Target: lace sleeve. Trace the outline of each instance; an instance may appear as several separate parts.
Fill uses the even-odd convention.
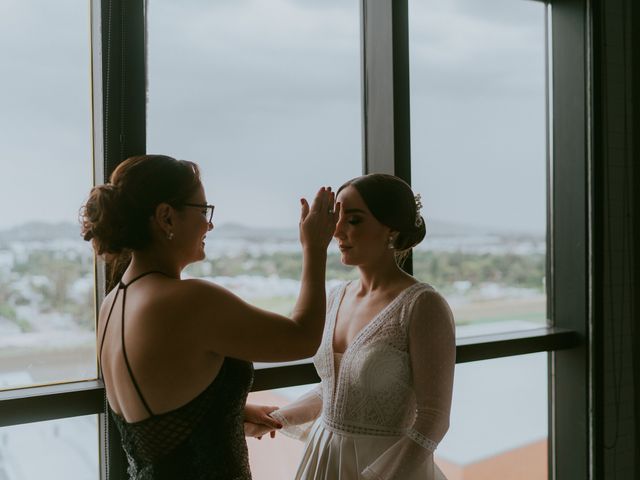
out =
[[[288,436],[305,442],[314,421],[319,417],[322,409],[322,395],[321,384],[318,384],[316,387],[285,407],[280,408],[270,413],[271,417],[281,422],[284,427],[279,431]]]
[[[282,423],[284,427],[279,431],[288,436],[300,440],[305,441],[315,420],[319,417],[322,410],[322,384],[320,383],[314,388],[293,402],[286,406],[278,409],[270,413],[271,416]],[[345,284],[341,283],[328,289],[327,300],[327,315],[329,315],[334,306],[335,299]],[[327,334],[328,322],[325,322],[325,334]]]
[[[412,376],[417,406],[415,421],[405,436],[400,439],[363,471],[363,478],[370,480],[386,480],[408,478],[419,474],[420,478],[431,479],[436,478],[436,468],[433,461],[433,453],[448,429],[452,392],[455,361],[455,329],[451,312],[445,300],[437,292],[429,291],[419,296],[411,312],[409,322],[409,350],[411,362]]]

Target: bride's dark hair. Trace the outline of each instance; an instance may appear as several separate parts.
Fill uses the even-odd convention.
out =
[[[377,173],[373,173],[354,178],[346,182],[338,189],[337,193],[349,186],[354,187],[358,192],[374,217],[380,222],[398,233],[393,245],[396,251],[396,257],[400,264],[408,254],[410,250],[424,239],[426,232],[425,223],[417,206],[416,198],[410,186],[403,180],[393,175]]]

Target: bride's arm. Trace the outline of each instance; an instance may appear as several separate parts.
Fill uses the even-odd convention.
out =
[[[281,423],[283,427],[280,431],[286,435],[296,439],[304,441],[307,437],[313,423],[319,416],[322,409],[322,384],[318,384],[315,388],[303,395],[293,402],[285,406],[269,413],[270,416]]]
[[[309,433],[314,422],[321,415],[323,402],[322,395],[322,383],[318,383],[314,388],[291,403],[268,414],[284,426],[280,431],[287,436],[303,441],[305,441]],[[328,292],[327,299],[327,315],[331,315],[338,296],[342,286],[337,285]],[[328,320],[325,324],[325,335],[330,324]]]
[[[434,479],[433,453],[448,429],[452,394],[455,359],[455,329],[452,314],[445,300],[435,292],[425,292],[416,301],[411,313],[409,328],[409,345],[413,382],[417,405],[415,421],[405,436],[393,445],[364,470],[363,477],[368,480],[386,480],[408,478],[414,472],[423,474],[426,479]]]
[[[281,423],[284,427],[279,431],[288,436],[305,442],[314,422],[321,414],[323,401],[322,396],[322,383],[318,383],[314,388],[291,403],[270,413],[273,418]],[[327,299],[327,315],[331,315],[334,305],[341,290],[341,286],[336,286],[328,292]],[[325,335],[330,324],[328,320],[325,324]]]

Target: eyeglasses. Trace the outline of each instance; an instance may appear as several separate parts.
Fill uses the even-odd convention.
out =
[[[214,205],[208,204],[200,204],[184,203],[183,206],[193,207],[202,209],[202,214],[208,219],[208,223],[211,223],[213,214],[215,207]]]

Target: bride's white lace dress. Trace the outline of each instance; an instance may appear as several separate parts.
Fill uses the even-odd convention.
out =
[[[448,429],[455,358],[454,326],[447,305],[433,288],[418,282],[404,290],[361,330],[342,355],[333,351],[333,335],[338,309],[346,288],[345,283],[329,294],[326,323],[322,343],[313,361],[322,381],[315,389],[292,403],[271,414],[285,425],[283,433],[307,441],[296,477],[300,480],[332,480],[383,479],[413,480],[440,479],[445,477],[433,461],[433,452]]]

